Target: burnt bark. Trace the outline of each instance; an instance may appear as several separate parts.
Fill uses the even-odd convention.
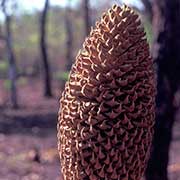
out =
[[[175,119],[176,108],[174,104],[175,93],[177,92],[180,81],[180,50],[180,23],[179,19],[180,15],[180,0],[155,0],[153,5],[154,17],[153,19],[155,35],[156,40],[154,46],[154,56],[157,67],[157,95],[156,99],[157,109],[156,116],[155,131],[152,150],[150,159],[148,163],[146,174],[146,180],[168,180],[168,170],[167,170],[169,158],[169,151],[172,138],[172,134],[173,126]]]
[[[49,97],[53,96],[52,95],[51,84],[51,79],[50,66],[48,60],[48,56],[47,39],[46,41],[47,35],[46,27],[47,23],[47,18],[49,6],[49,0],[45,0],[44,8],[41,15],[40,20],[40,44],[42,60],[43,67],[44,89],[44,96]]]
[[[84,16],[85,30],[85,36],[88,36],[90,32],[91,28],[91,22],[90,13],[90,9],[89,0],[83,0],[83,4],[84,8],[83,6],[84,12]]]
[[[17,81],[17,74],[16,61],[13,48],[12,35],[11,26],[11,22],[12,18],[11,15],[9,15],[6,9],[6,5],[7,1],[5,0],[3,0],[1,3],[2,11],[5,17],[5,29],[6,33],[4,38],[6,42],[7,60],[8,58],[9,67],[9,71],[10,89],[11,93],[10,97],[12,106],[14,109],[18,108],[17,90],[16,79]]]
[[[64,20],[66,31],[66,70],[69,71],[70,71],[73,61],[73,32],[72,27],[71,12],[71,8],[68,6],[67,6],[65,14],[65,22]]]

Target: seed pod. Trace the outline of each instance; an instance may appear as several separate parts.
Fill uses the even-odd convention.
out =
[[[65,180],[140,180],[144,172],[148,158],[152,139],[154,120],[155,93],[153,63],[149,53],[149,49],[143,28],[137,14],[130,8],[125,5],[121,7],[114,5],[108,12],[103,14],[100,22],[97,22],[95,27],[85,41],[82,49],[77,56],[76,60],[71,70],[68,82],[66,83],[64,92],[60,101],[60,108],[58,122],[58,145],[63,176]]]

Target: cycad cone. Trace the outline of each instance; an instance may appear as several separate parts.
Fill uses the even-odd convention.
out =
[[[108,12],[103,14],[100,22],[97,22],[95,27],[85,41],[83,47],[80,51],[72,68],[61,99],[58,123],[58,143],[62,172],[64,180],[140,180],[144,172],[148,158],[152,139],[154,119],[154,100],[155,93],[153,63],[149,53],[149,49],[143,28],[137,14],[130,8],[126,6],[120,7],[114,5]]]

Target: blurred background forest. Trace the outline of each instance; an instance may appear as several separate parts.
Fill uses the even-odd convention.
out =
[[[157,112],[157,121],[156,130],[154,142],[154,149],[148,167],[146,175],[148,180],[167,180],[167,176],[172,180],[176,180],[180,179],[180,156],[179,152],[180,144],[180,127],[178,111],[180,96],[178,92],[180,76],[180,52],[177,51],[180,46],[180,20],[178,20],[180,13],[180,0],[117,0],[37,0],[1,0],[0,3],[0,180],[24,180],[59,179],[60,175],[59,158],[57,152],[56,125],[59,103],[59,99],[72,64],[85,38],[89,33],[91,28],[100,17],[101,14],[115,3],[119,4],[126,3],[134,8],[140,16],[142,20],[157,68],[158,83],[157,106],[161,109],[161,113]]]

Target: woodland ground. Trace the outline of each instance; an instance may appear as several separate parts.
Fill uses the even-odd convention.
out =
[[[20,100],[21,109],[15,111],[10,109],[6,108],[7,103],[1,104],[5,102],[7,95],[7,91],[0,87],[0,159],[0,180],[59,180],[60,174],[60,167],[58,154],[57,149],[56,127],[58,106],[59,108],[58,97],[61,92],[57,90],[57,92],[54,91],[54,98],[50,99],[44,99],[42,96],[41,86],[39,81],[31,81],[31,86],[24,85],[19,88]],[[170,180],[180,180],[180,122],[176,121],[174,128],[174,134],[173,141],[171,147],[169,168]],[[55,89],[59,89],[57,85]]]

